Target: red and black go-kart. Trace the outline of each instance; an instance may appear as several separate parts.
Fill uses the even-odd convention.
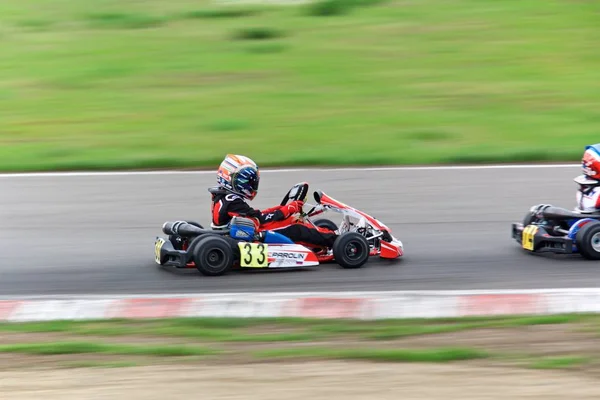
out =
[[[290,217],[290,223],[304,224],[316,228],[322,232],[338,231],[338,237],[331,248],[315,246],[308,243],[295,243],[287,237],[274,231],[265,231],[257,230],[252,220],[240,217],[233,218],[227,228],[219,230],[205,229],[198,222],[186,221],[166,222],[161,229],[167,238],[157,237],[155,243],[155,262],[162,266],[170,266],[178,268],[197,268],[202,275],[213,276],[223,275],[234,268],[249,269],[273,269],[314,267],[326,262],[335,262],[344,268],[360,268],[373,256],[388,259],[396,259],[404,255],[403,243],[394,237],[388,227],[376,219],[365,213],[338,201],[320,191],[314,191],[315,205],[304,204],[312,209]],[[309,184],[304,182],[293,186],[281,202],[282,206],[293,200],[306,200]],[[328,211],[340,213],[343,218],[339,228],[333,221],[324,218],[312,220],[312,217]]]

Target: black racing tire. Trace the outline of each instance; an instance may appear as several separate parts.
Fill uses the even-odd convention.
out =
[[[334,222],[328,219],[323,218],[321,219],[317,219],[312,222],[318,227],[321,227],[329,229],[333,231],[337,231],[338,227]]]
[[[370,248],[367,239],[363,236],[355,232],[349,232],[342,235],[338,236],[333,245],[333,255],[336,263],[346,269],[353,269],[362,267],[368,260],[370,255]]]
[[[193,259],[197,269],[202,275],[209,276],[218,276],[226,274],[232,267],[234,263],[234,256],[231,245],[225,238],[215,235],[206,235],[194,246],[193,255]]]
[[[576,233],[576,243],[580,253],[585,259],[592,260],[600,260],[600,222],[594,221],[586,224]]]
[[[169,235],[168,238],[175,250],[182,250],[183,248],[183,244],[185,241],[185,239],[179,235]],[[187,223],[191,225],[193,225],[201,229],[205,228],[200,224],[194,221],[184,221]]]

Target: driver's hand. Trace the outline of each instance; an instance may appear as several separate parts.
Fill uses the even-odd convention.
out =
[[[285,216],[288,217],[301,211],[302,211],[303,206],[304,204],[305,203],[299,200],[296,200],[283,207],[285,211],[283,212],[288,215]]]

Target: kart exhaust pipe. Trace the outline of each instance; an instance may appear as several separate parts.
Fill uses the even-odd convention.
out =
[[[582,215],[560,207],[549,206],[545,208],[541,211],[541,214],[544,218],[556,220],[562,220],[582,218]]]
[[[170,235],[191,236],[195,236],[201,234],[205,232],[204,230],[188,223],[184,221],[177,221],[173,222],[165,222],[162,227],[163,233]]]

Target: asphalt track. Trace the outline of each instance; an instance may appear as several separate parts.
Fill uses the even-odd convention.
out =
[[[261,191],[254,205],[261,208],[277,204],[291,185],[305,180],[336,198],[374,215],[387,224],[404,243],[407,255],[400,262],[390,263],[377,260],[358,270],[344,270],[335,265],[326,265],[317,270],[292,272],[238,272],[215,278],[202,277],[194,270],[181,272],[157,268],[153,261],[153,242],[165,220],[193,219],[205,224],[209,222],[209,195],[206,189],[214,182],[214,174],[198,174],[48,175],[0,176],[0,295],[105,294],[307,291],[463,289],[500,289],[600,287],[600,264],[575,257],[537,256],[524,253],[510,237],[510,222],[520,220],[530,205],[544,202],[569,207],[574,207],[575,183],[571,180],[579,171],[578,166],[551,168],[419,169],[265,171],[262,176]]]

